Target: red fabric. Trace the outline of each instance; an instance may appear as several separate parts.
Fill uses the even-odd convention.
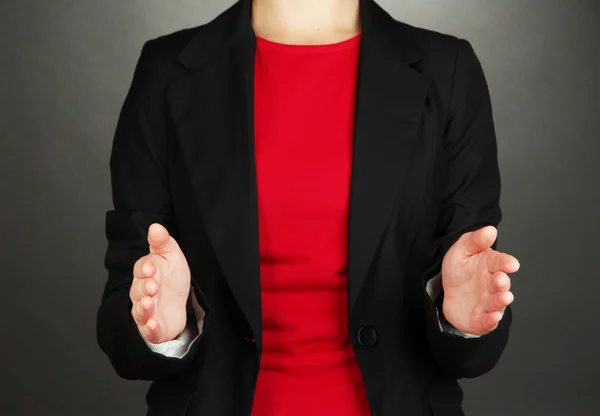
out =
[[[347,258],[348,216],[357,69],[360,35],[343,42],[326,45],[285,45],[258,38],[255,66],[255,140],[259,217],[260,264],[263,325],[263,350],[252,416],[320,416],[366,416],[369,412],[361,374],[350,342],[347,326]]]

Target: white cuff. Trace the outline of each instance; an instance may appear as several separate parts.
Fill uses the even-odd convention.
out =
[[[163,355],[167,357],[182,359],[189,351],[194,342],[199,338],[199,333],[194,337],[194,332],[191,327],[186,327],[181,334],[178,335],[175,339],[157,344],[151,343],[144,338],[143,337],[145,343],[152,351]],[[202,321],[198,321],[199,330],[201,331]]]

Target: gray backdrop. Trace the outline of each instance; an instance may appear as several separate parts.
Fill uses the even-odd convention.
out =
[[[108,157],[117,116],[143,42],[149,38],[208,21],[231,4],[232,0],[101,0],[0,0],[0,222],[2,288],[0,292],[1,364],[0,415],[142,415],[146,383],[119,380],[95,342],[95,315],[106,274],[102,264],[105,247],[103,212],[110,208]],[[499,230],[501,249],[519,257],[522,267],[513,279],[515,321],[509,345],[498,367],[491,374],[462,383],[466,391],[465,408],[468,415],[599,415],[600,342],[598,260],[600,256],[600,184],[599,138],[600,124],[600,0],[380,0],[381,4],[398,19],[470,39],[487,73],[495,110],[503,184],[502,206],[505,216]]]

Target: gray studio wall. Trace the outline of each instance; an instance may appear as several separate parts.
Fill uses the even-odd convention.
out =
[[[95,344],[95,313],[106,276],[102,263],[105,248],[103,214],[110,206],[108,156],[117,117],[143,40],[209,20],[232,3],[224,0],[101,0],[1,0],[0,5],[0,170],[1,288],[0,292],[1,358],[0,415],[142,415],[145,383],[119,380]],[[522,270],[514,276],[515,318],[511,340],[502,361],[490,375],[462,382],[466,392],[465,407],[468,415],[600,415],[600,401],[597,389],[600,377],[598,300],[600,292],[599,279],[600,133],[600,2],[596,0],[381,0],[381,4],[401,20],[467,38],[473,43],[486,71],[494,104],[503,182],[502,206],[506,217],[500,227],[500,248],[520,258]]]

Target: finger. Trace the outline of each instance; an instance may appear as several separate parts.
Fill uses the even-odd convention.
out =
[[[493,252],[490,256],[488,262],[488,269],[490,273],[495,273],[501,271],[507,273],[513,273],[519,270],[520,265],[517,259],[513,256],[505,253],[499,252]]]
[[[487,300],[485,307],[487,312],[492,312],[501,311],[509,305],[514,301],[514,294],[509,291],[505,291],[492,295],[490,295]]]
[[[165,227],[158,223],[154,223],[149,227],[148,234],[148,242],[150,246],[150,251],[162,256],[166,255],[174,251],[178,246],[176,242],[169,234],[169,233]]]
[[[498,272],[493,274],[489,280],[489,285],[488,289],[491,294],[499,293],[501,292],[510,290],[511,285],[511,281],[507,274],[503,272]]]
[[[134,279],[131,286],[130,296],[133,301],[140,301],[143,297],[147,296],[151,297],[157,294],[159,289],[159,283],[153,278],[147,278],[145,279]]]
[[[500,311],[495,311],[485,315],[485,320],[486,330],[483,332],[485,333],[489,332],[493,330],[497,327],[499,323],[502,318],[502,312]]]
[[[476,335],[484,335],[495,329],[502,317],[502,313],[497,311],[489,313],[484,313],[478,316],[474,326],[474,329],[470,332]]]
[[[134,266],[134,277],[141,279],[149,278],[154,276],[157,270],[157,268],[154,262],[150,256],[146,255],[137,260]]]
[[[151,343],[159,343],[162,337],[161,332],[161,326],[159,322],[154,318],[150,318],[146,323],[146,324],[139,328],[142,335],[145,339]]]
[[[154,310],[154,301],[149,297],[143,297],[139,302],[135,302],[132,307],[132,315],[136,323],[140,326],[145,325],[151,317]]]
[[[461,237],[463,240],[463,252],[465,257],[469,257],[491,247],[497,236],[497,229],[492,226],[486,226],[475,231],[466,233]]]

